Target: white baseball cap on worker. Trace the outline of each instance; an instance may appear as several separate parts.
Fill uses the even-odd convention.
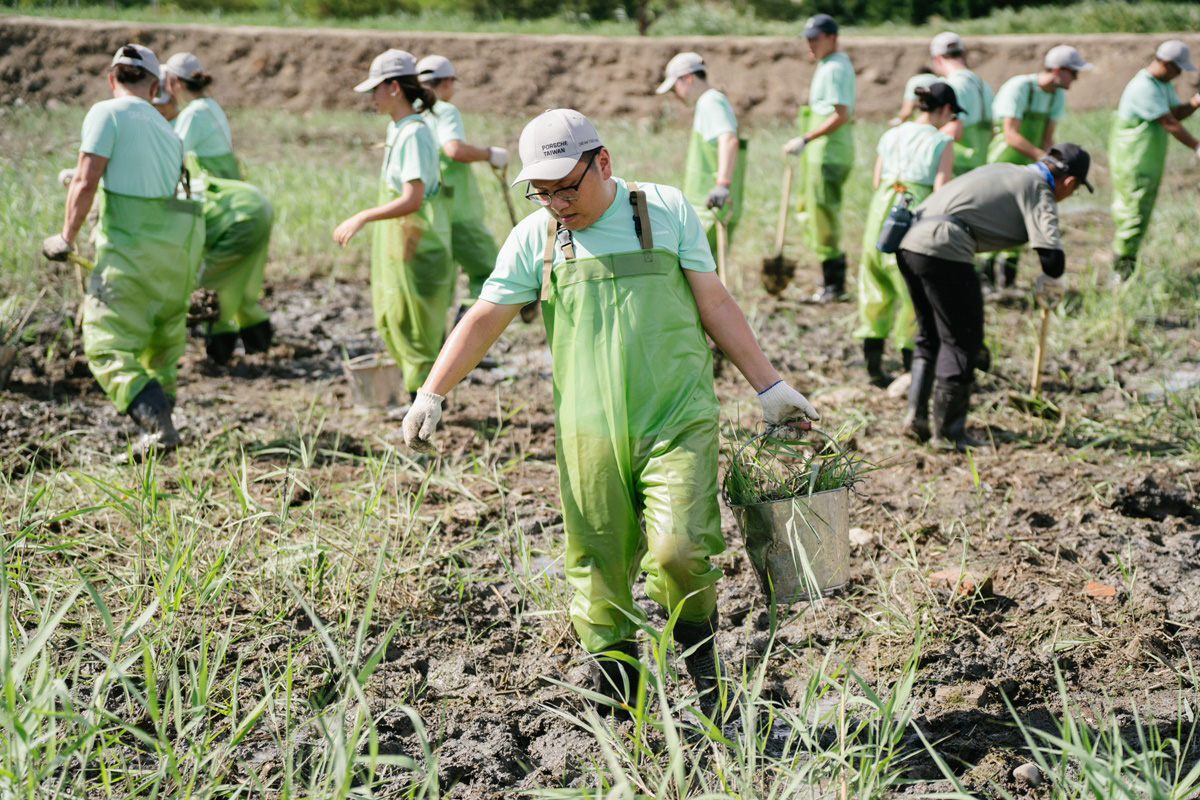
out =
[[[1093,65],[1085,61],[1074,47],[1067,45],[1060,45],[1050,49],[1044,59],[1044,69],[1064,68],[1079,71],[1088,71],[1092,69]]]
[[[170,96],[165,87],[165,77],[167,73],[165,69],[160,68],[158,90],[156,94],[151,100],[152,105],[164,105],[170,100]]]
[[[664,94],[672,90],[675,83],[679,78],[705,69],[703,58],[699,54],[692,52],[681,52],[671,58],[664,71],[665,79],[656,90],[656,94]]]
[[[520,135],[518,151],[523,167],[511,185],[527,181],[556,181],[566,176],[575,166],[584,152],[600,147],[602,143],[594,126],[586,116],[572,109],[552,109],[545,112],[527,124]]]
[[[143,45],[135,44],[127,44],[116,51],[110,66],[125,65],[143,68],[152,75],[156,77],[160,76],[160,66],[157,58],[153,51]]]
[[[1156,51],[1156,58],[1161,61],[1173,63],[1184,71],[1196,71],[1196,66],[1190,62],[1190,51],[1187,45],[1181,40],[1169,40],[1162,43]]]
[[[197,56],[189,52],[179,52],[171,55],[162,66],[163,71],[177,77],[186,79],[204,71],[202,63]]]
[[[417,75],[417,65],[416,58],[410,53],[397,49],[389,49],[375,58],[370,66],[368,78],[354,87],[354,91],[362,93],[369,92],[384,81],[393,78]]]
[[[416,67],[419,79],[422,82],[438,80],[448,78],[456,78],[454,67],[448,58],[438,55],[430,55],[418,60]]]
[[[932,38],[930,45],[930,55],[935,57],[940,56],[944,56],[953,53],[960,53],[965,51],[965,47],[961,38],[958,34],[951,32],[943,32]]]

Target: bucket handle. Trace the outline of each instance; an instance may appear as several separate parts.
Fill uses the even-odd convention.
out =
[[[786,425],[770,425],[766,430],[752,437],[740,446],[733,456],[733,460],[739,459],[744,450],[759,440],[770,436],[780,428]],[[818,434],[826,438],[836,451],[836,456],[846,461],[848,465],[851,464],[850,458],[834,437],[822,430],[814,427],[803,429]],[[722,492],[727,506],[732,506],[724,480],[722,483]],[[811,444],[801,439],[789,440],[801,444]],[[818,455],[814,453],[809,462]]]

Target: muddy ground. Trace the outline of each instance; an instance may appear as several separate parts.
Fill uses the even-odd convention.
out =
[[[1109,449],[1084,440],[1054,442],[1042,422],[1011,407],[1007,396],[1026,376],[1028,354],[1001,344],[994,373],[981,375],[975,419],[986,419],[995,446],[976,451],[973,459],[911,447],[898,434],[903,401],[866,386],[850,330],[852,305],[811,306],[794,285],[778,300],[756,293],[751,317],[771,358],[818,406],[831,430],[854,418],[862,425],[851,440],[859,455],[885,467],[864,479],[851,511],[855,535],[852,581],[841,596],[813,607],[795,609],[779,628],[769,695],[784,705],[797,702],[814,660],[833,647],[867,680],[886,688],[913,650],[912,630],[863,613],[881,607],[875,594],[890,583],[894,604],[920,623],[926,638],[914,695],[916,722],[970,787],[982,791],[990,779],[1018,793],[1010,771],[1022,761],[1023,741],[1003,703],[1006,695],[1023,718],[1044,726],[1057,708],[1056,664],[1075,701],[1098,717],[1111,697],[1123,726],[1131,726],[1133,706],[1173,720],[1180,686],[1177,674],[1200,649],[1200,600],[1193,588],[1200,563],[1200,488],[1195,460],[1150,453],[1163,442]],[[440,749],[439,771],[454,797],[483,798],[516,788],[569,784],[578,778],[591,739],[551,712],[552,707],[578,709],[578,699],[549,680],[581,681],[586,673],[565,627],[517,626],[522,600],[493,548],[473,547],[458,554],[473,571],[492,578],[469,586],[465,595],[421,598],[417,629],[397,635],[372,683],[379,710],[418,685],[416,704]],[[399,441],[398,419],[355,410],[340,368],[341,354],[359,355],[375,348],[366,284],[324,280],[271,283],[267,299],[279,337],[268,355],[239,356],[225,369],[205,361],[201,342],[193,338],[181,367],[179,417],[190,448],[235,430],[250,449],[285,434],[314,402],[327,413],[322,443],[353,455]],[[477,528],[505,514],[519,519],[532,547],[552,552],[560,535],[547,352],[540,322],[525,327],[518,320],[493,351],[502,367],[474,373],[450,399],[440,443],[451,456],[475,447],[499,425],[497,403],[528,403],[511,419],[505,447],[526,459],[511,471],[503,498],[484,480],[472,485],[487,509],[429,496],[426,510],[442,516],[445,541],[470,540]],[[25,347],[10,387],[0,395],[0,460],[9,474],[93,464],[120,452],[131,426],[105,401],[77,353],[44,359],[68,319],[47,310],[35,316],[36,338]],[[724,510],[728,551],[715,559],[720,566],[721,647],[732,664],[754,659],[768,644],[768,615],[731,516]],[[1059,403],[1084,404],[1094,418],[1116,411],[1129,401],[1116,387],[1133,385],[1150,364],[1133,359],[1111,366],[1115,385],[1091,379],[1103,365],[1068,348],[1052,355],[1047,390]],[[989,592],[953,602],[949,586],[930,586],[928,573],[961,562],[963,532],[969,532],[968,568],[992,578]],[[1028,342],[1030,310],[1016,301],[989,309],[990,339]],[[757,417],[752,391],[725,366],[716,385],[728,416],[740,405],[746,425]],[[386,752],[414,753],[417,745],[408,719],[396,714],[379,731]],[[934,788],[940,776],[912,734],[908,776]],[[266,736],[246,740],[246,770],[280,760]],[[1195,337],[1186,326],[1169,335]]]

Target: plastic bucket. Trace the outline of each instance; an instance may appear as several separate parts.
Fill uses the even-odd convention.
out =
[[[384,409],[407,403],[409,398],[408,394],[404,389],[402,373],[397,365],[387,354],[375,353],[351,359],[342,363],[343,371],[350,385],[356,405],[367,408]]]

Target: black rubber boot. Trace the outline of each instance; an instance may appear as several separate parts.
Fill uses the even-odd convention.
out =
[[[967,414],[969,410],[972,385],[946,382],[938,380],[934,382],[933,393],[933,435],[929,443],[936,448],[963,451],[969,448],[982,446],[982,442],[973,439],[966,434]]]
[[[239,339],[239,333],[227,332],[228,333],[207,334],[205,342],[206,348],[206,354],[210,360],[219,365],[225,365],[230,361]]]
[[[1116,257],[1113,266],[1113,270],[1123,282],[1131,278],[1137,266],[1137,261],[1136,257],[1126,256]]]
[[[993,292],[996,288],[996,264],[997,256],[993,252],[979,257],[977,264],[982,288],[985,294]]]
[[[719,685],[721,674],[715,633],[719,622],[718,612],[714,610],[709,619],[699,623],[677,622],[674,629],[674,637],[681,652],[693,651],[685,659],[685,665],[698,693],[700,710],[708,719],[720,725],[721,698]]]
[[[273,328],[269,319],[243,329],[239,333],[245,353],[252,354],[267,352],[271,345],[273,337]]]
[[[152,379],[139,393],[134,399],[127,410],[128,415],[136,422],[143,431],[143,435],[135,445],[135,455],[143,454],[149,449],[172,450],[180,444],[180,437],[173,424],[171,413],[173,405],[172,399],[168,397],[158,381]]]
[[[989,372],[992,364],[992,359],[990,350],[985,343],[981,343],[980,348],[977,354],[974,368],[982,372]]]
[[[911,371],[911,381],[908,397],[908,405],[903,427],[905,435],[921,443],[928,441],[931,435],[929,420],[929,402],[933,386],[934,372],[932,363],[924,359],[917,357],[912,360]]]
[[[895,378],[883,370],[882,362],[885,340],[866,337],[863,341],[863,351],[869,382],[873,387],[886,389]]]
[[[813,298],[815,302],[825,304],[839,301],[845,293],[844,287],[846,267],[846,261],[844,255],[836,258],[822,262],[823,286],[815,294]]]
[[[599,694],[611,700],[613,704],[596,702],[595,707],[602,716],[613,716],[619,719],[632,719],[634,708],[637,702],[638,684],[642,678],[638,647],[635,641],[625,640],[594,656],[598,668],[593,689]],[[615,658],[616,654],[626,657],[634,663],[621,659]]]
[[[903,368],[905,372],[911,372],[914,354],[912,349],[902,349],[901,351]]]
[[[1019,256],[1014,256],[1007,254],[1002,254],[997,258],[996,269],[996,273],[998,280],[1002,275],[1003,279],[1002,289],[1013,289],[1016,285],[1017,273],[1019,261]]]

